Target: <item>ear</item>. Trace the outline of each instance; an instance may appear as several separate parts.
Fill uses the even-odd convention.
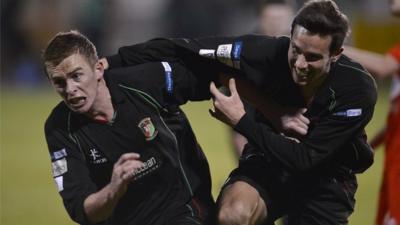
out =
[[[344,48],[342,46],[340,49],[333,53],[332,58],[333,62],[335,62],[339,59],[343,52]]]
[[[99,80],[103,79],[104,71],[104,65],[102,61],[100,59],[95,65],[95,73],[98,80]]]

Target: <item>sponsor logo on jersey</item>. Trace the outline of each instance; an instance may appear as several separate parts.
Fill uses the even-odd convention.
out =
[[[333,113],[333,115],[337,116],[350,117],[356,117],[362,115],[362,109],[349,109],[345,111],[341,111]]]
[[[90,161],[94,164],[100,164],[104,163],[108,161],[107,158],[100,154],[102,153],[100,152],[94,148],[93,148],[89,150],[89,155],[92,161]]]
[[[52,162],[52,171],[53,177],[56,177],[61,175],[67,172],[68,171],[67,162],[65,158]]]
[[[67,156],[67,153],[65,148],[63,148],[63,149],[56,151],[52,153],[51,152],[51,157],[52,161],[57,160],[63,158]]]
[[[173,83],[172,74],[172,70],[169,64],[170,63],[165,62],[161,62],[164,68],[165,73],[165,77],[166,89],[169,94],[172,94],[173,92]]]
[[[215,50],[213,49],[200,49],[199,51],[199,55],[204,57],[206,58],[215,59]]]
[[[158,132],[155,128],[155,127],[150,118],[148,117],[143,119],[139,122],[138,126],[141,130],[145,137],[146,141],[148,141],[152,140],[157,136]]]
[[[223,63],[231,67],[233,67],[233,63],[231,57],[232,48],[232,44],[223,44],[218,46],[216,55],[218,60]]]
[[[133,172],[133,180],[137,180],[153,172],[158,168],[160,167],[160,163],[157,161],[155,157],[151,157],[146,161],[144,162],[144,166],[139,168]]]

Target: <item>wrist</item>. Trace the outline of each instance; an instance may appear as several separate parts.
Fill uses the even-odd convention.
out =
[[[117,186],[110,183],[105,187],[106,189],[106,195],[105,197],[110,201],[117,201],[124,195],[127,190],[127,185],[123,185],[123,184]]]
[[[232,122],[232,126],[235,127],[243,117],[246,113],[244,110],[241,110],[237,112],[237,116],[235,118]]]

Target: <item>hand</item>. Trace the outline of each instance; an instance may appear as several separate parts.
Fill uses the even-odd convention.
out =
[[[122,155],[119,159],[114,165],[111,179],[110,184],[111,189],[118,195],[122,195],[126,192],[127,186],[133,176],[135,171],[140,168],[144,166],[143,162],[138,159],[140,159],[140,155],[136,153],[127,153]]]
[[[119,200],[125,193],[127,189],[127,186],[133,175],[133,172],[144,165],[139,159],[140,155],[136,153],[126,153],[121,156],[114,166],[110,183],[98,191],[90,195],[85,199],[83,204],[85,213],[88,219],[92,224],[96,224],[108,218],[113,212]]]
[[[209,110],[210,114],[215,118],[233,127],[238,123],[245,113],[244,107],[236,88],[235,80],[230,78],[229,83],[229,89],[232,96],[226,96],[218,90],[213,82],[211,82],[210,87],[210,93],[214,96],[213,101],[214,110]]]
[[[287,111],[293,111],[286,114],[285,114],[280,118],[282,129],[286,136],[295,137],[303,136],[307,134],[308,130],[308,126],[310,122],[310,120],[303,115],[306,111],[305,107],[300,109],[290,110]]]

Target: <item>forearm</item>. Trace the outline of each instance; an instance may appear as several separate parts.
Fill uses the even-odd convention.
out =
[[[370,142],[371,147],[376,150],[384,141],[385,136],[386,132],[386,127],[383,128],[376,134],[375,135]]]
[[[263,122],[256,121],[247,115],[244,115],[234,129],[246,137],[250,144],[254,146],[256,150],[263,154],[267,160],[278,162],[295,174],[318,170],[325,166],[329,163],[334,164],[343,164],[348,161],[352,161],[354,159],[347,156],[349,152],[345,151],[339,156],[343,157],[336,161],[332,161],[333,155],[337,155],[338,150],[344,148],[348,148],[348,151],[353,151],[353,146],[350,145],[349,138],[358,134],[361,127],[357,128],[357,124],[349,128],[352,124],[341,128],[339,124],[333,124],[327,123],[316,126],[313,131],[299,143],[295,141],[278,134],[269,126]]]
[[[109,184],[96,193],[90,195],[85,199],[84,204],[84,208],[87,218],[90,222],[94,224],[106,220],[111,215],[120,198],[121,198],[125,191],[123,190],[116,190]]]
[[[330,154],[330,151],[320,152],[323,156],[319,159],[312,157],[314,149],[305,147],[304,144],[298,143],[296,141],[288,139],[283,136],[276,133],[272,128],[265,124],[260,123],[251,118],[247,115],[244,115],[234,129],[238,132],[245,136],[250,144],[255,147],[255,150],[263,154],[267,161],[273,161],[278,162],[294,173],[302,173],[306,171],[312,170],[315,166],[319,164],[320,160]]]
[[[395,59],[389,55],[384,55],[368,51],[355,48],[348,46],[346,46],[344,50],[344,54],[355,60],[361,64],[370,72],[377,78],[381,79],[393,75],[399,68],[399,66]]]

